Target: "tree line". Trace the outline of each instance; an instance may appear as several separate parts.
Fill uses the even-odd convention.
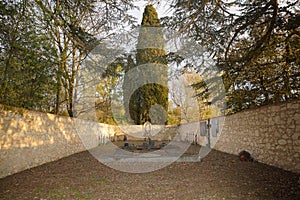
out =
[[[74,117],[74,98],[76,98],[76,78],[80,72],[83,61],[95,46],[108,37],[118,28],[136,24],[136,19],[126,12],[133,9],[135,1],[59,0],[7,0],[0,3],[0,104],[9,105],[58,114],[63,114]],[[222,77],[226,92],[227,112],[232,113],[251,108],[292,99],[299,98],[300,90],[300,71],[299,67],[300,55],[300,17],[299,12],[300,6],[298,1],[260,0],[239,0],[233,1],[217,0],[213,1],[205,0],[167,0],[173,11],[172,15],[161,20],[163,26],[170,28],[193,39],[198,45],[206,48],[210,58],[213,59]],[[153,59],[149,54],[152,50],[138,50],[135,60],[127,58],[107,69],[107,75],[103,79],[110,78],[111,83],[98,85],[98,90],[103,92],[114,84],[120,75],[120,71],[125,72],[128,66],[140,65],[147,59]],[[138,98],[140,93],[151,94],[155,91],[160,91],[162,100],[148,100],[161,104],[167,109],[168,94],[165,88],[154,85],[148,85],[133,93],[137,98],[128,99],[131,110],[141,110]],[[213,81],[199,81],[192,85],[198,93],[198,98],[204,99],[209,97],[209,88],[214,88]],[[174,60],[180,62],[180,59],[163,51],[158,53],[162,60],[160,62],[165,64]],[[192,66],[196,71],[201,69],[205,63]],[[140,119],[133,111],[131,114],[138,124]],[[145,118],[150,117],[148,112],[139,114]],[[110,96],[109,91],[105,97],[109,102]],[[105,106],[105,110],[110,107],[110,102]]]

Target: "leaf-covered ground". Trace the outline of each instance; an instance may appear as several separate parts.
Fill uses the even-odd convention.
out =
[[[177,162],[159,170],[148,173],[134,174],[126,173],[114,170],[104,165],[95,159],[88,151],[79,153],[62,159],[9,176],[0,180],[0,199],[109,199],[290,199],[300,199],[300,175],[267,165],[255,162],[240,162],[237,156],[231,155],[212,150],[210,154],[201,160],[201,162]]]

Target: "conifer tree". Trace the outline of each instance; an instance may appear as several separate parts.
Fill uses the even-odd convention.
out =
[[[300,96],[300,75],[299,71],[300,55],[299,47],[300,35],[299,29],[300,25],[300,19],[299,10],[300,2],[296,0],[283,1],[273,0],[239,0],[227,1],[223,0],[213,1],[206,0],[200,1],[193,1],[171,0],[171,6],[174,10],[174,15],[165,20],[166,25],[173,27],[179,32],[195,40],[197,45],[205,47],[210,56],[215,62],[222,76],[226,92],[227,110],[229,113],[236,112],[246,109],[299,98]],[[204,98],[208,90],[212,90],[212,86],[206,85],[200,82],[194,85],[198,89],[203,88],[203,92],[198,95]],[[200,63],[197,69],[204,68]],[[209,69],[212,66],[203,66]],[[209,82],[214,83],[211,79]]]
[[[155,9],[152,5],[147,5],[144,11],[143,17],[138,39],[136,58],[136,63],[131,65],[129,68],[134,68],[139,70],[139,80],[143,82],[143,85],[137,89],[130,96],[129,92],[134,87],[135,81],[133,80],[124,80],[130,82],[125,83],[124,94],[124,103],[130,107],[126,109],[128,115],[133,120],[135,124],[141,124],[148,120],[156,124],[166,124],[166,113],[168,105],[168,97],[167,80],[168,72],[166,54],[164,47],[164,41],[160,22],[158,18],[158,15]],[[159,82],[149,83],[149,77],[155,77],[155,80],[160,80]],[[147,70],[143,70],[146,66]]]

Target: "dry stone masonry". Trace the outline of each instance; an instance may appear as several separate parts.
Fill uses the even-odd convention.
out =
[[[174,139],[194,143],[196,138],[197,143],[204,146],[208,144],[208,139],[211,147],[224,152],[237,155],[243,150],[248,151],[257,161],[282,168],[294,172],[300,173],[300,99],[295,100],[279,104],[271,105],[245,111],[229,116],[210,119],[210,138],[205,131],[205,121],[182,125],[178,127],[174,126],[167,126],[165,130],[150,139],[157,140],[169,140],[173,139],[176,132],[181,134]],[[81,124],[85,124],[86,122],[65,117],[19,109],[11,110],[4,109],[4,106],[0,106],[0,178],[30,168],[52,161],[77,153],[104,143],[111,139],[123,138],[122,132],[116,127],[110,125],[94,123],[87,126],[94,130],[83,132],[77,129],[74,123]],[[91,142],[87,145],[84,141]]]
[[[238,155],[242,150],[246,150],[260,162],[279,167],[288,170],[300,173],[300,99],[280,104],[265,106],[257,109],[253,109],[232,115],[226,117],[223,129],[214,148],[221,151]]]

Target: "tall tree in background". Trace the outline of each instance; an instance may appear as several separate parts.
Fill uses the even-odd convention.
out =
[[[112,31],[120,23],[124,25],[128,22],[132,22],[133,18],[128,15],[126,11],[133,7],[132,3],[125,1],[104,1],[88,0],[83,3],[79,0],[42,0],[35,0],[42,14],[42,20],[46,28],[46,30],[50,40],[56,48],[57,55],[56,55],[58,63],[56,67],[56,79],[57,83],[56,88],[56,114],[67,108],[68,115],[73,118],[74,114],[74,96],[76,96],[76,78],[80,70],[82,62],[86,56],[100,41],[108,36],[110,31]]]
[[[94,47],[100,41],[108,36],[113,29],[125,26],[135,20],[126,12],[135,6],[130,2],[121,0],[111,1],[105,1],[89,0],[85,1],[73,0],[22,0],[18,1],[6,1],[0,3],[1,20],[0,45],[1,50],[0,54],[1,58],[0,95],[0,103],[51,112],[58,114],[65,113],[70,116],[74,116],[74,98],[76,95],[76,78],[80,70],[82,62],[85,57]]]
[[[84,5],[80,5],[78,1],[40,1],[36,1],[42,13],[42,20],[46,28],[49,39],[57,49],[56,60],[57,58],[56,75],[56,100],[55,113],[58,114],[61,110],[61,104],[66,105],[67,111],[70,117],[74,117],[73,106],[73,102],[75,83],[75,79],[80,68],[80,65],[84,55],[95,41],[92,35],[87,32],[86,30],[91,23],[89,17],[94,18],[94,1],[86,1]]]
[[[133,119],[135,124],[141,124],[150,119],[152,123],[161,124],[166,124],[166,115],[168,108],[168,92],[167,83],[168,71],[166,55],[164,48],[164,41],[162,33],[161,26],[156,9],[151,5],[147,5],[144,10],[143,17],[138,39],[136,58],[135,64],[131,57],[128,58],[128,66],[125,73],[134,68],[139,71],[139,75],[137,78],[143,82],[142,86],[135,90],[131,96],[128,92],[134,87],[135,80],[129,80],[125,78],[124,93],[124,104],[129,106],[127,113]],[[155,77],[155,79],[160,79],[162,84],[148,82],[150,77]],[[143,70],[143,66],[147,68],[147,70]]]
[[[166,20],[166,24],[170,25],[180,32],[192,37],[208,50],[221,72],[227,94],[228,112],[236,112],[240,110],[295,98],[299,98],[300,92],[300,76],[299,63],[300,53],[299,49],[300,33],[300,29],[299,1],[258,0],[226,1],[220,0],[216,1],[202,0],[204,1],[188,0],[180,1],[172,0],[172,5],[174,9],[174,15]],[[200,82],[194,86],[200,86],[211,87]],[[202,66],[196,66],[198,69]]]
[[[55,50],[53,45],[47,38],[36,14],[31,1],[5,1],[0,3],[0,58],[0,103],[2,104],[31,109],[47,112],[51,112],[54,107],[55,91],[55,71],[53,67],[56,64],[55,59]]]

